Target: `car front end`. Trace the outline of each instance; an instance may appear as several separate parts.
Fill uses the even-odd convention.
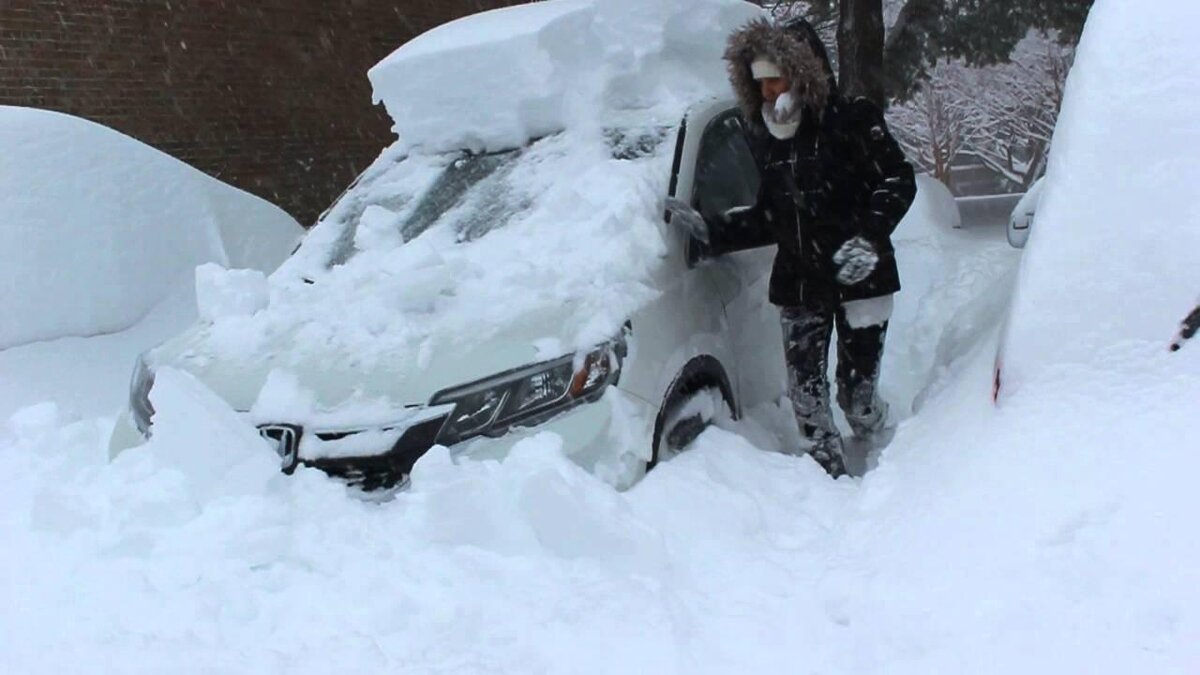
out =
[[[601,400],[617,391],[627,352],[625,334],[587,350],[512,368],[495,374],[433,391],[423,402],[392,407],[388,412],[374,411],[368,423],[363,415],[347,415],[346,405],[322,412],[309,411],[293,417],[283,411],[263,412],[245,404],[247,397],[223,390],[219,378],[206,377],[202,368],[191,373],[216,391],[274,447],[280,459],[282,472],[289,474],[302,466],[315,468],[364,490],[388,489],[405,486],[417,461],[434,446],[448,446],[452,455],[483,459],[501,459],[515,443],[533,434],[548,431],[559,433],[567,442],[564,452],[589,470],[611,459],[613,428],[626,426],[613,421],[614,407]],[[141,356],[134,367],[128,409],[122,414],[112,434],[111,451],[113,455],[152,436],[154,410],[151,398],[156,366],[182,365],[181,359]],[[653,418],[652,407],[629,396],[641,410],[636,416]],[[398,395],[411,399],[411,391]]]

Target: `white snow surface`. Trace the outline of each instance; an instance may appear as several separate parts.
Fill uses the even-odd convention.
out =
[[[432,151],[463,148],[498,149],[520,146],[530,139],[569,128],[593,126],[605,110],[648,110],[672,125],[692,101],[729,92],[722,56],[728,32],[762,13],[762,9],[741,0],[550,0],[472,15],[431,30],[396,50],[369,71],[376,103],[382,101],[395,123],[394,128],[403,144]]]
[[[251,316],[256,312],[266,308],[269,303],[269,290],[266,277],[261,271],[250,269],[228,269],[214,263],[206,263],[195,268],[195,286],[198,315],[201,320],[212,321],[223,316]]]
[[[160,302],[180,277],[190,275],[193,266],[206,262],[271,271],[288,255],[303,230],[281,209],[210,177],[180,161],[110,129],[82,119],[42,110],[0,105],[0,271],[0,348],[40,340],[113,332],[130,327]]]
[[[156,438],[108,463],[106,443],[112,417],[80,416],[70,403],[30,400],[0,427],[0,657],[11,672],[183,672],[876,673],[1188,673],[1200,662],[1200,543],[1194,520],[1200,348],[1164,349],[1197,289],[1177,304],[1175,254],[1135,275],[1117,250],[1094,256],[1088,232],[1114,245],[1161,253],[1170,244],[1131,224],[1181,218],[1171,171],[1151,185],[1124,171],[1093,172],[1092,130],[1105,129],[1120,152],[1102,161],[1125,162],[1125,133],[1141,138],[1150,163],[1186,172],[1200,142],[1175,113],[1191,93],[1174,91],[1168,106],[1148,94],[1197,78],[1175,77],[1163,64],[1188,72],[1194,60],[1163,60],[1187,50],[1197,11],[1190,0],[1157,3],[1157,12],[1138,12],[1115,0],[1097,0],[1068,94],[1069,125],[1056,145],[1042,211],[1025,258],[1010,338],[1029,375],[997,408],[989,399],[993,359],[1016,253],[1001,232],[954,231],[912,216],[896,237],[905,287],[896,299],[883,378],[889,400],[919,404],[865,478],[830,481],[810,459],[781,455],[797,431],[787,406],[769,406],[705,432],[692,448],[622,494],[565,459],[559,438],[548,433],[525,440],[505,462],[454,462],[438,447],[417,464],[412,490],[384,503],[365,502],[313,470],[286,477],[250,426],[183,372],[163,370],[155,390]],[[1163,316],[1164,327],[1067,325],[1097,299],[1097,288],[1044,289],[1033,281],[1093,282],[1115,261],[1113,283],[1099,288],[1123,297],[1132,322]],[[1141,89],[1148,126],[1108,123],[1108,114],[1083,116],[1074,102],[1118,82]],[[0,351],[3,374],[20,361],[69,362],[89,347],[87,341],[67,340]],[[1068,342],[1081,335],[1080,353],[1042,343]],[[49,375],[68,384],[80,371],[64,368]],[[1131,182],[1134,204],[1113,197],[1126,183]],[[147,333],[132,331],[104,339],[148,340]],[[1051,335],[1025,343],[1039,321]],[[1135,103],[1118,96],[1113,111],[1134,111]],[[1117,63],[1105,56],[1105,43],[1123,51]],[[1073,208],[1089,216],[1076,228]],[[1095,58],[1109,71],[1087,70]]]

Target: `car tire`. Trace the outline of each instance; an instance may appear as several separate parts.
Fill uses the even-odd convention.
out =
[[[732,419],[732,409],[721,389],[716,386],[705,386],[673,396],[660,414],[657,423],[651,460],[647,464],[646,470],[650,471],[658,464],[671,459],[688,449],[694,440],[706,429],[719,419]]]

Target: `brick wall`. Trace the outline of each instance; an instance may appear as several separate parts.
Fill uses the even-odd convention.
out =
[[[445,21],[494,6],[518,4],[518,0],[0,0],[0,103],[57,110],[100,122],[171,154],[212,175],[280,205],[307,226],[393,138],[383,106],[372,106],[367,69],[414,35]]]

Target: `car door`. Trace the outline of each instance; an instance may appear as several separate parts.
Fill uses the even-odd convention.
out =
[[[734,377],[740,404],[747,408],[778,399],[787,391],[778,310],[768,302],[768,285],[776,247],[759,245],[705,259],[701,253],[689,254],[690,264],[705,270],[707,277],[720,296],[725,310],[727,342],[733,359]],[[758,167],[748,143],[741,112],[735,107],[719,110],[707,120],[696,157],[691,196],[691,204],[703,214],[716,235],[717,228],[730,227],[719,215],[733,208],[754,205],[760,182]],[[702,251],[704,247],[694,246],[691,251]]]

